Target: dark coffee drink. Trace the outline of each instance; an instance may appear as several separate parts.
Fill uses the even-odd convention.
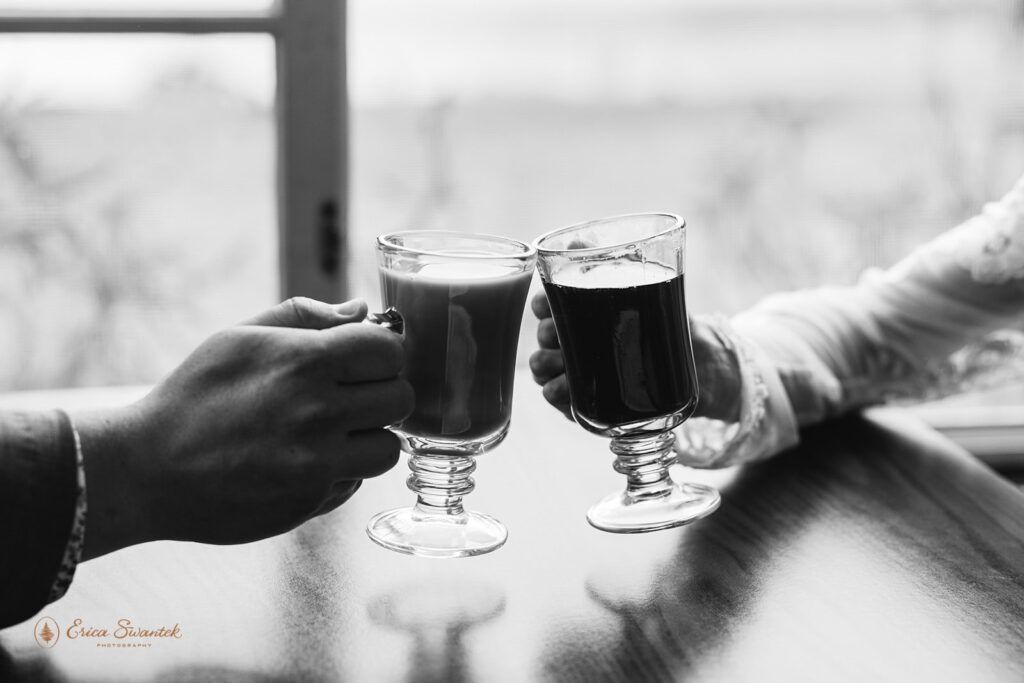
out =
[[[415,390],[415,409],[399,426],[400,431],[413,436],[435,439],[466,441],[484,439],[502,430],[510,420],[519,330],[532,273],[504,266],[468,261],[464,263],[431,263],[412,273],[381,269],[381,282],[384,304],[395,307],[404,318],[406,360],[403,375]]]
[[[636,262],[573,265],[555,274],[557,283],[544,282],[564,358],[573,411],[583,425],[595,431],[680,412],[688,416],[696,406],[698,389],[690,348],[691,343],[684,294],[684,276],[657,264]]]

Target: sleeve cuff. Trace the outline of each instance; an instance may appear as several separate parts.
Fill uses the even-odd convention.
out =
[[[74,432],[68,416],[61,411],[29,412],[0,412],[0,537],[5,543],[5,559],[0,562],[0,626],[14,624],[29,618],[50,601],[51,590],[63,560],[75,516],[77,497]]]
[[[777,370],[760,348],[736,332],[725,316],[715,316],[707,322],[724,347],[735,355],[741,379],[740,413],[738,422],[731,423],[705,418],[692,418],[675,430],[677,455],[681,464],[701,468],[718,468],[763,459],[797,444],[799,440],[797,420]]]

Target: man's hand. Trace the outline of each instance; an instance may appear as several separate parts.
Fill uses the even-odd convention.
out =
[[[354,324],[366,316],[366,304],[358,300],[335,306],[307,299],[291,299],[246,322],[214,334],[138,403],[120,410],[75,416],[85,456],[89,518],[84,557],[93,557],[136,543],[165,538],[224,544],[246,542],[282,533],[345,502],[365,479],[389,470],[399,458],[399,440],[382,427],[403,419],[413,408],[412,388],[398,376],[405,356],[398,336],[377,326]]]

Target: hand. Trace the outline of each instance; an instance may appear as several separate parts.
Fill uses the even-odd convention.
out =
[[[282,533],[347,501],[365,478],[380,475],[398,462],[398,438],[382,428],[407,416],[413,406],[412,388],[398,376],[405,356],[398,336],[377,326],[354,324],[366,316],[366,303],[357,300],[336,306],[301,298],[285,302],[248,321],[212,335],[138,403],[120,410],[75,416],[85,456],[89,516],[84,557],[92,557],[132,544],[163,538],[223,544],[246,542]]]
[[[549,304],[544,292],[538,292],[531,301],[531,309],[539,321],[537,332],[537,338],[540,349],[532,353],[529,360],[529,365],[535,381],[541,385],[544,398],[568,418],[572,419],[568,382],[565,376],[565,366]]]
[[[738,366],[734,355],[722,345],[708,324],[700,316],[690,317],[691,336],[700,393],[700,397],[694,416],[713,418],[725,421],[737,421],[739,415],[740,379]],[[530,367],[535,381],[543,387],[543,397],[571,420],[570,399],[564,364],[547,298],[543,292],[538,292],[531,302],[531,307],[539,322],[537,335],[540,348],[530,356]]]

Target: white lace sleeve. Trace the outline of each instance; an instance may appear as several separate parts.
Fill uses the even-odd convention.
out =
[[[741,388],[739,417],[737,422],[732,423],[706,418],[692,418],[676,429],[676,451],[680,462],[685,465],[704,468],[725,466],[762,459],[798,443],[797,421],[775,365],[764,353],[761,347],[742,336],[725,316],[713,316],[705,319],[710,330],[725,349],[733,354],[740,377]]]
[[[778,435],[788,433],[793,420],[801,427],[873,403],[930,399],[972,389],[1024,380],[1024,334],[1018,328],[1024,315],[1024,178],[1000,201],[986,205],[980,214],[918,249],[887,271],[869,270],[855,287],[817,289],[770,296],[734,320],[735,335],[753,350],[738,352],[743,380],[740,423],[713,427],[693,419],[679,431],[680,460],[685,464],[720,466],[764,457],[791,443]],[[759,378],[771,378],[763,404],[771,407],[758,419]]]

